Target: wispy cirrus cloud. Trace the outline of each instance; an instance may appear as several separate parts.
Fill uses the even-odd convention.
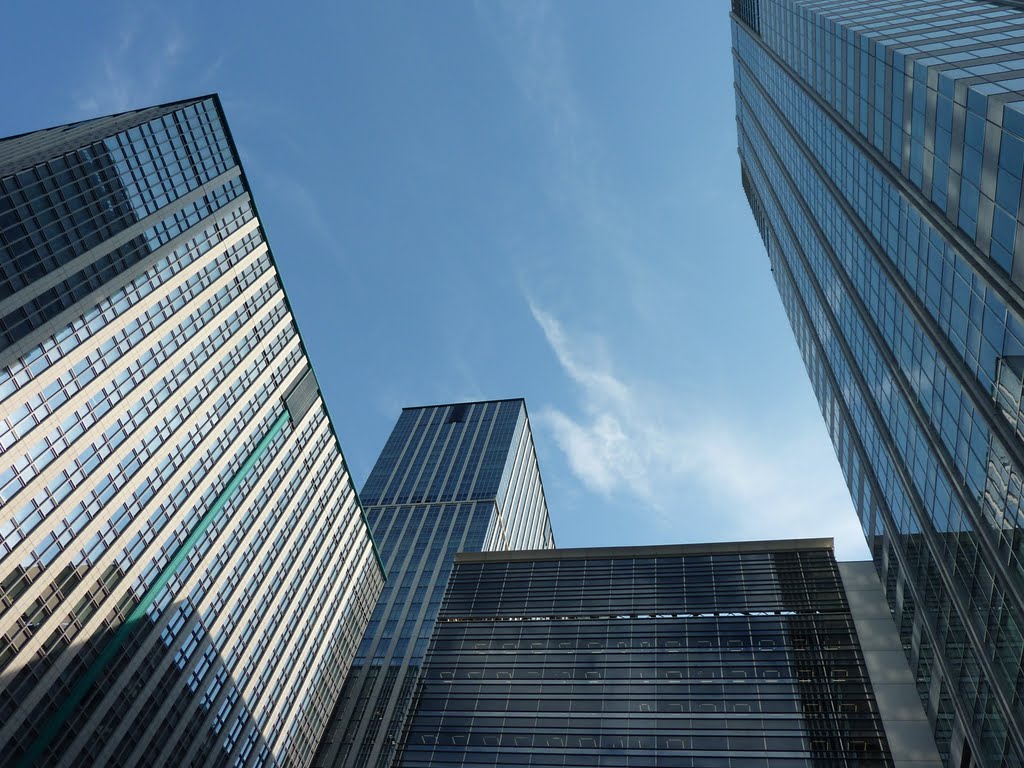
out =
[[[93,38],[98,44],[95,68],[84,73],[81,83],[73,89],[72,99],[81,117],[121,112],[155,103],[164,98],[173,73],[183,62],[188,48],[185,36],[180,26],[170,17],[156,19],[150,14],[135,8],[123,17],[119,27],[112,31],[107,39],[98,36]]]
[[[633,273],[637,264],[630,258],[628,217],[625,206],[608,182],[605,172],[606,152],[573,77],[573,62],[567,45],[557,5],[543,0],[503,0],[498,2],[476,2],[477,18],[504,59],[508,73],[528,108],[523,112],[528,120],[538,126],[546,149],[546,194],[571,218],[587,245],[586,252],[590,261],[602,261]]]
[[[671,366],[651,366],[651,372],[621,372],[615,364],[613,344],[652,328],[677,343],[697,321],[677,301],[688,285],[675,281],[667,292],[664,276],[688,271],[671,248],[643,235],[654,221],[647,210],[667,189],[679,200],[679,211],[696,209],[706,198],[722,194],[704,177],[683,178],[677,186],[635,186],[627,197],[618,183],[623,147],[605,144],[593,96],[577,87],[575,76],[594,64],[593,53],[573,48],[573,30],[564,25],[559,5],[541,0],[479,1],[476,6],[481,27],[495,43],[526,106],[523,119],[539,128],[545,141],[544,190],[569,240],[567,250],[557,254],[559,270],[550,269],[544,259],[523,259],[530,266],[520,281],[530,297],[558,295],[559,317],[538,300],[530,302],[531,313],[579,396],[573,407],[548,405],[535,410],[534,422],[554,438],[574,476],[588,490],[650,519],[652,510],[661,520],[662,542],[834,535],[840,552],[864,556],[863,537],[816,413],[786,434],[772,434],[763,424],[773,420],[752,420],[723,403],[700,402],[691,395],[670,391],[671,384],[654,385],[646,376]],[[585,318],[608,335],[582,333],[563,322],[560,317]],[[535,249],[546,254],[550,243],[541,235]],[[572,284],[554,283],[571,272]],[[687,381],[689,390],[701,389],[697,381]],[[731,162],[732,146],[724,156]]]
[[[502,0],[498,2],[478,2],[476,6],[478,18],[496,41],[505,58],[511,75],[524,98],[534,106],[550,133],[550,138],[565,163],[576,166],[583,161],[583,155],[592,147],[567,59],[567,51],[552,4],[543,0]]]
[[[864,556],[863,538],[850,501],[836,481],[838,470],[832,451],[823,451],[819,435],[795,425],[792,434],[760,434],[752,424],[702,403],[679,399],[617,374],[603,339],[568,332],[557,318],[532,302],[530,309],[565,374],[576,384],[580,403],[574,413],[551,406],[541,408],[536,418],[540,428],[550,431],[576,477],[589,490],[604,496],[632,498],[659,515],[663,526],[680,540],[762,539],[813,536],[835,536],[840,556]]]

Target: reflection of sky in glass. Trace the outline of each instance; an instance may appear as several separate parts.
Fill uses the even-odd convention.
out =
[[[186,107],[105,139],[103,143],[111,156],[129,206],[139,220],[200,186],[235,164],[222,129],[217,125],[211,101]],[[191,133],[188,143],[182,140],[182,131]]]
[[[943,690],[962,692],[959,718],[975,724],[976,748],[1015,719],[1003,704],[980,725],[973,690],[988,684],[1012,701],[1024,642],[1009,617],[1021,605],[1017,589],[1024,566],[1018,531],[1024,524],[1021,483],[1024,437],[1020,374],[1008,362],[1024,353],[1020,201],[1024,158],[1023,79],[1010,73],[1024,65],[1024,10],[992,4],[955,2],[862,4],[785,0],[761,3],[760,35],[734,25],[739,141],[752,207],[763,220],[776,278],[849,485],[879,563],[904,576],[906,587],[890,603],[902,628],[932,625]],[[989,662],[986,646],[993,633],[990,612],[1007,624],[996,633],[1019,657],[1009,668]],[[1016,761],[1022,735],[1017,732],[1005,752],[1001,742],[987,754],[993,762]],[[927,690],[933,672],[921,668],[922,690]],[[940,726],[947,747],[950,727]],[[954,609],[936,615],[938,605]]]
[[[424,684],[406,734],[403,765],[426,765],[433,759],[453,765],[505,764],[544,765],[551,757],[541,752],[556,740],[568,764],[592,764],[598,746],[603,764],[625,766],[656,752],[658,761],[682,758],[705,764],[771,756],[811,765],[828,742],[831,762],[845,762],[844,750],[859,749],[834,737],[856,728],[863,761],[884,765],[888,748],[831,550],[688,553],[667,546],[664,554],[613,548],[586,554],[563,549],[505,562],[500,555],[463,558],[456,567],[424,666]],[[631,761],[614,751],[629,747]]]

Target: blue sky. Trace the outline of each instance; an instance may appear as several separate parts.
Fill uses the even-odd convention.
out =
[[[6,77],[0,136],[213,91],[220,93],[277,260],[355,479],[361,486],[403,405],[521,396],[527,398],[557,542],[562,547],[834,535],[840,559],[867,558],[867,551],[739,183],[727,2],[512,2],[218,3],[77,3],[50,14],[34,1],[6,4],[0,51]]]

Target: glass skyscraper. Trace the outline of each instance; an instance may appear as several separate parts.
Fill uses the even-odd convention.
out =
[[[513,399],[404,409],[363,488],[361,498],[390,576],[359,648],[335,712],[313,764],[317,766],[391,766],[456,552],[553,548],[554,542],[525,401]]]
[[[295,323],[217,98],[211,95],[0,140],[0,765],[308,765],[384,581],[383,570]]]
[[[406,768],[446,766],[671,766],[675,768],[811,768],[815,766],[911,766],[939,768],[939,757],[872,563],[836,563],[831,540],[780,541],[458,554],[429,650],[397,764]]]
[[[770,264],[872,551],[941,749],[950,766],[1024,766],[1024,546],[1021,477],[1024,470],[1024,233],[1020,205],[1024,163],[1024,8],[1020,3],[955,0],[733,0],[732,35],[741,180],[769,255]]]

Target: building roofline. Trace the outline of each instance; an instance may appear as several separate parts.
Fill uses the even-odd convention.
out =
[[[219,95],[216,91],[207,94],[170,101],[158,104],[152,104],[108,114],[104,114],[79,120],[33,129],[16,134],[0,137],[0,143],[37,133],[62,128],[69,128],[100,120],[104,120],[147,110],[157,109],[200,102],[209,99],[219,102]]]
[[[402,408],[402,411],[427,409],[463,405],[470,405],[501,402],[512,402],[519,401],[525,403],[525,398],[521,397],[513,397],[509,398],[499,398],[493,399],[464,401],[430,404],[426,405],[408,406]]]
[[[829,537],[762,541],[744,541],[686,544],[572,548],[544,550],[523,550],[480,552],[460,552],[455,554],[455,563],[513,562],[530,561],[605,558],[627,558],[732,553],[834,550],[834,539]]]
[[[526,426],[530,433],[530,439],[533,446],[534,455],[536,456],[537,448],[532,425],[525,397],[513,397],[511,398],[501,398],[485,400],[445,403],[431,405],[411,406],[403,407],[402,411],[429,409],[465,405],[475,405],[492,403],[513,402],[520,402],[526,417]],[[547,524],[553,543],[555,538],[554,529],[547,501],[543,478],[543,474],[540,470],[540,464],[539,457],[537,457],[538,470],[537,474],[545,510],[547,511]]]

